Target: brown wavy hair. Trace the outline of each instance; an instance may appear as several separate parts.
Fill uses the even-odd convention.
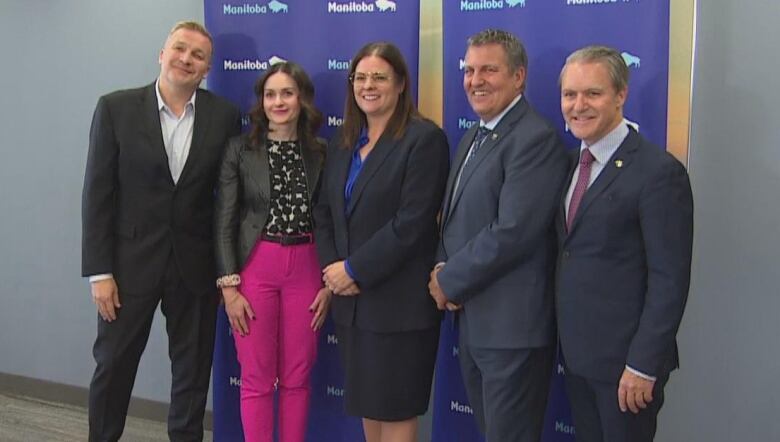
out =
[[[385,130],[396,140],[401,138],[411,119],[422,118],[415,107],[411,96],[409,72],[405,61],[399,49],[390,42],[374,42],[367,44],[360,49],[350,62],[349,76],[347,78],[347,95],[345,101],[344,117],[341,135],[341,148],[350,149],[356,144],[362,128],[367,126],[366,116],[358,106],[355,98],[352,85],[349,79],[354,74],[357,64],[364,58],[371,56],[377,56],[386,61],[393,69],[393,81],[397,84],[404,83],[404,87],[400,94],[398,102]]]
[[[264,86],[271,76],[280,72],[288,75],[294,80],[299,92],[300,112],[296,126],[297,135],[302,147],[312,149],[316,151],[324,151],[323,143],[318,140],[316,135],[323,122],[323,114],[314,106],[314,86],[308,75],[301,66],[293,62],[281,62],[271,66],[255,83],[254,90],[257,100],[250,112],[251,126],[249,138],[251,146],[257,147],[264,143],[270,131],[269,122],[264,110],[263,101]]]

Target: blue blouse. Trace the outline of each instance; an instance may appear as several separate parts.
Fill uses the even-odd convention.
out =
[[[369,140],[366,129],[363,128],[353,150],[349,172],[345,186],[344,194],[345,202],[345,216],[349,219],[349,213],[347,208],[350,202],[354,186],[365,162],[365,159],[361,159],[360,152],[364,146],[368,144]],[[352,279],[358,281],[349,263],[348,257],[344,262],[346,271]]]

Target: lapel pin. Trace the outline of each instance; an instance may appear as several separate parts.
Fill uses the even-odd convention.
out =
[[[493,133],[491,138],[493,139],[491,140],[496,140],[498,138],[498,134],[497,133]]]
[[[623,161],[619,159],[617,160],[615,160],[614,163],[617,168],[622,168],[623,165]]]

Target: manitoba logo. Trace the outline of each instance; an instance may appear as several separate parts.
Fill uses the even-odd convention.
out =
[[[478,122],[475,120],[473,120],[463,117],[459,118],[458,119],[458,129],[465,130],[466,130],[470,128],[475,124]]]
[[[527,0],[460,0],[460,11],[473,11],[496,10],[507,8],[516,8],[514,7],[525,8]]]
[[[277,13],[288,13],[288,5],[278,0],[272,0],[266,4],[256,3],[246,3],[238,5],[230,4],[223,4],[223,15],[252,15],[265,14],[269,12],[276,14]]]
[[[268,6],[272,13],[287,13],[288,11],[288,5],[277,0],[271,0],[268,4]]]
[[[572,5],[576,6],[583,5],[591,5],[606,4],[617,3],[619,0],[566,0],[566,5]],[[622,0],[623,3],[627,0]]]
[[[286,62],[286,60],[276,55],[272,55],[268,60],[252,59],[235,60],[229,59],[223,60],[223,71],[263,71],[268,69],[269,67],[282,62]]]
[[[337,71],[345,71],[349,70],[350,64],[350,60],[340,60],[332,58],[329,58],[327,62],[328,63],[327,68],[328,70]]]
[[[641,68],[641,58],[628,52],[622,52],[621,55],[624,61],[629,68]]]
[[[345,2],[329,1],[327,7],[327,13],[359,13],[382,12],[395,12],[397,8],[397,3],[393,0],[377,0],[375,1],[353,1]]]

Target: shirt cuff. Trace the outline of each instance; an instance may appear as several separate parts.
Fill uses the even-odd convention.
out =
[[[353,271],[350,265],[349,260],[350,259],[345,259],[344,262],[346,272],[354,281],[358,281],[358,280]]]
[[[630,372],[646,380],[654,382],[658,379],[654,376],[649,375],[637,370],[633,368],[626,364],[625,368]]]
[[[437,263],[436,263],[434,267],[434,270],[440,269],[444,267],[446,263],[447,262],[441,261]]]
[[[88,277],[89,282],[92,283],[113,278],[113,275],[109,273],[105,273],[107,274],[100,274],[92,275]]]

